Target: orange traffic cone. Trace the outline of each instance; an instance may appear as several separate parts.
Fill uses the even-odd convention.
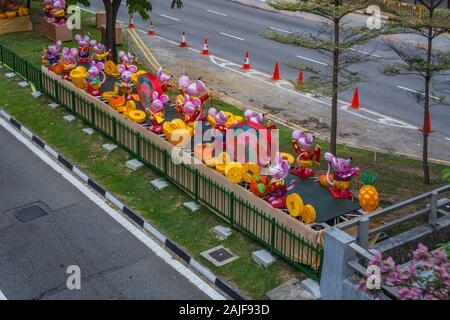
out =
[[[360,105],[359,100],[359,92],[357,86],[354,91],[354,94],[351,105],[350,107],[354,109],[359,109]]]
[[[134,23],[133,15],[131,13],[130,16],[129,24],[128,28],[131,28],[129,29],[135,28]]]
[[[154,30],[154,25],[152,20],[150,23],[150,28],[148,34],[149,35],[151,36],[156,34]]]
[[[247,70],[249,70],[251,68],[249,62],[249,54],[247,50],[245,57],[245,61],[243,65],[242,69]]]
[[[430,113],[428,110],[428,115],[427,128],[427,132],[430,133],[434,131],[431,127],[431,124]],[[419,130],[423,132],[424,132],[425,128],[424,126],[420,129]]]
[[[281,80],[279,71],[279,67],[278,62],[276,62],[273,75],[272,80],[276,81]]]
[[[300,69],[298,80],[298,83],[302,85],[304,84],[303,71],[301,66]]]
[[[186,33],[184,32],[182,32],[182,39],[179,45],[181,47],[187,47],[186,37]]]
[[[205,37],[203,49],[201,53],[204,55],[209,55],[208,43],[208,39],[206,38]]]

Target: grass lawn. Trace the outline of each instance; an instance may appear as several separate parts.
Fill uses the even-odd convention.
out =
[[[8,80],[4,77],[5,67],[0,72],[0,105],[25,125],[112,192],[165,232],[170,238],[182,245],[197,259],[213,270],[217,274],[230,281],[254,298],[264,298],[264,293],[292,277],[305,278],[301,273],[280,259],[266,270],[257,266],[251,258],[251,252],[261,247],[241,233],[234,231],[232,236],[224,241],[218,241],[211,229],[218,224],[224,224],[222,220],[204,208],[193,214],[181,205],[190,198],[172,185],[160,192],[154,191],[149,182],[157,176],[149,168],[142,168],[135,172],[128,170],[124,163],[132,157],[120,147],[107,155],[100,146],[109,141],[96,132],[92,137],[80,131],[86,126],[79,120],[69,124],[61,119],[67,112],[61,108],[53,110],[46,106],[49,102],[47,97],[33,99],[28,88],[22,89],[17,84],[17,80]],[[433,184],[427,187],[421,184],[421,162],[397,156],[378,153],[376,162],[372,151],[339,146],[340,156],[353,157],[354,164],[365,170],[371,169],[377,172],[379,176],[377,183],[383,206],[432,189],[444,183],[441,177],[444,166],[431,165]],[[41,62],[42,49],[52,42],[37,33],[27,32],[0,36],[0,42],[38,66]],[[200,252],[222,243],[241,258],[221,268],[217,268],[200,256]],[[291,145],[291,131],[281,128],[280,133],[281,150],[293,153]],[[92,37],[99,39],[99,32],[94,27],[92,16],[83,15],[83,33],[90,32]],[[214,100],[214,107],[241,115],[243,111],[222,101]],[[317,141],[325,151],[328,146],[325,141]],[[77,46],[77,43],[64,43],[66,47]],[[320,167],[325,170],[325,163]]]

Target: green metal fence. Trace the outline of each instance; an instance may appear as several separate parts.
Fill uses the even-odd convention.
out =
[[[37,90],[41,91],[94,128],[105,135],[163,176],[189,195],[196,201],[213,211],[235,228],[246,234],[262,245],[266,247],[273,253],[278,255],[312,278],[319,280],[322,265],[323,249],[317,245],[308,241],[234,193],[216,182],[210,177],[198,171],[195,166],[182,163],[178,165],[174,164],[168,151],[161,146],[144,136],[85,98],[84,94],[55,79],[44,73],[37,67],[31,64],[0,44],[0,62],[11,70],[36,86]]]

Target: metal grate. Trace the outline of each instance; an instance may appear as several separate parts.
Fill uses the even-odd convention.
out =
[[[32,206],[31,206],[19,209],[15,214],[16,218],[22,222],[26,222],[31,221],[40,217],[47,215],[47,213],[41,208],[35,205],[34,205]]]

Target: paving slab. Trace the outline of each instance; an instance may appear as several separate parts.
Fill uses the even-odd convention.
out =
[[[92,128],[88,128],[90,127],[82,129],[82,131],[89,135],[92,135],[94,133],[94,129]]]
[[[184,205],[183,206],[187,208],[193,212],[195,212],[200,209],[199,203],[198,205],[196,202],[186,202],[182,204]]]
[[[299,279],[294,278],[289,280],[275,288],[271,290],[266,293],[266,297],[270,300],[318,300],[304,287]]]
[[[71,122],[75,120],[76,118],[75,116],[71,115],[67,115],[63,117],[65,121]]]
[[[231,228],[218,225],[213,228],[214,233],[215,233],[220,240],[226,240],[231,234],[232,233]]]
[[[267,267],[274,263],[276,260],[276,258],[270,254],[270,252],[264,249],[260,249],[262,250],[259,250],[252,252],[252,259],[257,263],[262,266]]]
[[[25,81],[21,81],[23,82],[19,82],[19,86],[23,88],[27,87],[28,85],[29,87],[29,83]]]
[[[161,190],[168,186],[168,182],[163,179],[159,178],[161,179],[156,179],[151,181],[152,186],[156,188],[157,190]]]
[[[60,106],[59,104],[55,102],[52,102],[48,104],[52,109],[54,109]]]
[[[8,72],[10,73],[6,73],[5,76],[7,78],[13,78],[16,74],[12,72]]]
[[[138,169],[143,166],[143,163],[141,162],[137,159],[133,159],[126,162],[126,166],[130,169],[134,171]]]
[[[103,144],[102,147],[105,151],[110,152],[117,148],[117,145],[116,144],[108,143],[107,144]]]

